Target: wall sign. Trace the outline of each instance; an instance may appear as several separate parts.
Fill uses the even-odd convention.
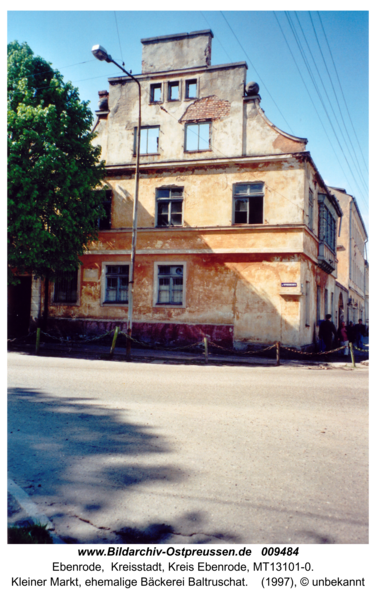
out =
[[[295,282],[282,282],[281,285],[283,287],[297,287],[297,283]]]

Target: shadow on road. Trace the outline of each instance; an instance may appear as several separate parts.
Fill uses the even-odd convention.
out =
[[[8,394],[8,470],[35,502],[39,502],[50,507],[56,505],[56,511],[48,514],[51,520],[68,517],[91,525],[98,533],[112,530],[101,526],[103,510],[111,509],[115,497],[120,496],[124,504],[124,492],[140,484],[173,483],[181,481],[188,476],[179,467],[158,465],[158,455],[172,452],[173,448],[166,438],[157,434],[150,425],[131,422],[131,414],[127,415],[126,395],[121,409],[109,409],[93,398],[70,398],[47,395],[35,389],[11,388]],[[163,543],[175,535],[192,536],[192,520],[202,525],[204,519],[200,514],[188,515],[173,519],[174,524],[150,523],[139,529],[127,525],[125,516],[112,532],[124,543]],[[220,532],[214,532],[209,538],[231,542],[236,541],[234,537]],[[76,537],[72,526],[72,535],[63,539],[69,543],[82,543]],[[198,543],[208,542],[208,534],[203,534],[191,541]],[[150,455],[155,455],[155,465],[150,463]],[[94,533],[92,541],[96,541]]]

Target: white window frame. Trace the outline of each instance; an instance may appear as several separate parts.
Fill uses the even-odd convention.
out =
[[[186,308],[186,293],[187,271],[187,262],[178,259],[173,261],[159,261],[154,263],[154,270],[153,293],[153,307],[158,308],[179,309]],[[183,283],[182,304],[162,304],[158,303],[159,281],[159,276],[158,270],[160,266],[183,266]]]
[[[110,261],[102,262],[101,281],[101,306],[108,307],[128,307],[128,302],[106,302],[106,280],[107,282],[106,274],[106,270],[107,266],[128,266],[130,272],[130,267],[131,263],[130,261],[126,261],[120,260],[122,261]]]
[[[81,266],[80,264],[77,270],[77,298],[76,302],[67,302],[55,301],[55,286],[56,282],[53,282],[52,296],[51,303],[52,305],[67,306],[79,306],[80,304],[81,288],[80,281],[81,283]]]

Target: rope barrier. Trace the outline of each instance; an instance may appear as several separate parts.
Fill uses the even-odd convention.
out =
[[[339,347],[332,350],[319,352],[306,352],[297,350],[287,346],[281,345],[281,348],[283,348],[292,352],[305,355],[322,355],[334,353],[338,351],[342,350],[346,348],[346,346]]]
[[[352,347],[358,351],[368,353],[369,351],[370,350],[361,349],[355,346],[355,345]]]

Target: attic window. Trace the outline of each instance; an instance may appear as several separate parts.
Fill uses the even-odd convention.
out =
[[[197,79],[194,79],[186,81],[185,98],[188,99],[193,99],[197,98]]]
[[[160,83],[158,84],[152,84],[150,88],[150,102],[153,103],[157,103],[162,102],[162,84]]]
[[[168,85],[168,101],[178,101],[179,99],[179,82],[170,82]]]

